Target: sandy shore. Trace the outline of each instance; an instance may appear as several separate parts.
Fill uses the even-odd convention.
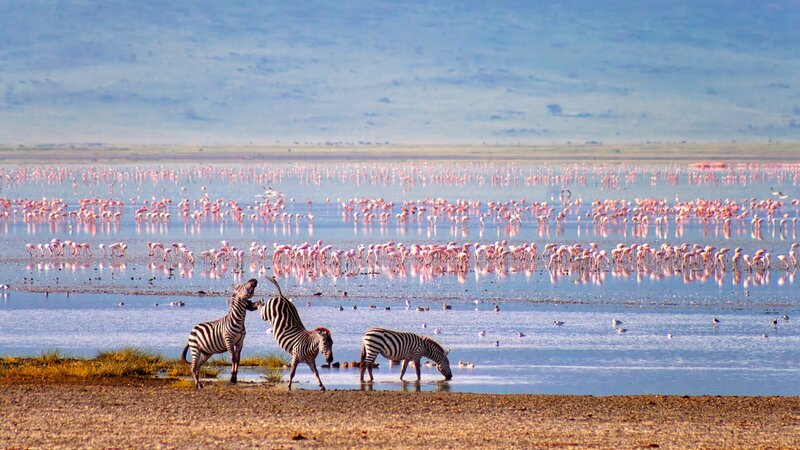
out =
[[[615,397],[517,395],[490,395],[441,393],[332,391],[286,391],[284,386],[243,385],[233,386],[220,382],[201,391],[172,387],[160,382],[126,381],[112,384],[0,385],[0,448],[112,447],[117,448],[189,447],[234,448],[377,448],[587,448],[800,448],[800,398],[752,397],[705,397],[643,396]]]

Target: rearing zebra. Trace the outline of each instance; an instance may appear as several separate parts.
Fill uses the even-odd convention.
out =
[[[362,347],[360,367],[360,380],[364,382],[364,370],[368,369],[371,382],[373,379],[372,370],[375,359],[380,354],[391,360],[403,360],[400,378],[402,380],[410,360],[414,361],[416,369],[417,381],[421,380],[420,367],[420,359],[425,357],[433,361],[438,369],[445,377],[446,381],[451,380],[452,374],[449,364],[448,353],[439,343],[432,339],[415,333],[397,331],[381,328],[372,328],[366,331],[362,339]]]
[[[283,296],[280,287],[274,277],[266,277],[278,288],[278,296],[270,299],[267,303],[260,307],[260,314],[262,319],[271,323],[274,336],[279,346],[291,355],[292,359],[290,376],[288,388],[291,389],[297,365],[301,362],[305,362],[318,379],[321,390],[325,390],[317,369],[315,361],[318,354],[322,353],[327,363],[331,363],[333,360],[331,332],[326,328],[320,327],[310,331],[306,330],[295,307],[287,298]]]
[[[192,358],[191,363],[191,372],[197,389],[201,388],[202,384],[199,379],[201,366],[214,354],[228,351],[231,355],[231,383],[237,383],[238,366],[241,352],[246,332],[245,327],[246,312],[256,310],[263,302],[253,302],[249,300],[254,294],[257,283],[257,279],[251,279],[246,283],[234,288],[229,312],[223,317],[215,321],[202,323],[195,326],[190,333],[188,340],[188,345],[184,348],[181,358],[184,363],[189,363],[186,358],[187,352],[191,349]]]

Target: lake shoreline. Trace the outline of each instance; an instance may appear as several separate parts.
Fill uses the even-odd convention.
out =
[[[440,393],[285,390],[285,385],[270,385],[214,383],[202,390],[172,387],[166,380],[118,379],[98,382],[67,384],[0,384],[0,407],[7,419],[0,422],[0,443],[4,447],[204,447],[209,445],[242,448],[291,448],[312,446],[322,448],[366,447],[477,447],[482,448],[539,447],[666,448],[703,448],[800,447],[800,436],[795,432],[800,424],[800,397],[622,396],[600,397],[565,395],[527,395]]]
[[[514,163],[611,163],[632,162],[636,163],[709,162],[707,169],[723,169],[719,164],[728,162],[765,163],[800,162],[800,143],[792,142],[770,143],[744,143],[700,142],[696,143],[617,143],[533,145],[332,145],[295,145],[291,144],[195,146],[185,145],[91,145],[72,144],[0,146],[0,159],[5,164],[158,164],[166,162],[207,163],[276,163],[403,162],[414,161],[451,163],[455,161]]]

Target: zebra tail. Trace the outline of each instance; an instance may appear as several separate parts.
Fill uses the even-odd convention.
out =
[[[190,345],[186,345],[182,353],[181,358],[182,362],[186,364],[189,364],[189,361],[187,361],[186,357],[190,347],[188,346]]]
[[[363,367],[365,359],[366,359],[366,346],[362,339],[361,357],[360,362],[360,367]]]
[[[273,276],[267,276],[264,278],[266,278],[273,283],[276,287],[277,288],[279,297],[283,297],[280,286],[279,285],[275,277]]]

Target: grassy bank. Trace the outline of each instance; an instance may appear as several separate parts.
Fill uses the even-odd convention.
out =
[[[189,366],[178,359],[168,359],[155,353],[142,349],[127,347],[117,350],[100,352],[93,358],[77,358],[63,355],[56,351],[48,352],[35,357],[14,357],[8,356],[0,358],[0,382],[12,382],[35,381],[54,383],[87,380],[98,380],[114,378],[146,378],[163,377],[177,379],[190,375]],[[240,363],[241,367],[253,366],[267,369],[267,380],[273,380],[280,381],[279,369],[289,362],[281,356],[269,354],[245,358]],[[220,371],[219,367],[231,364],[225,358],[217,358],[204,365],[200,375],[204,377],[216,377]]]

